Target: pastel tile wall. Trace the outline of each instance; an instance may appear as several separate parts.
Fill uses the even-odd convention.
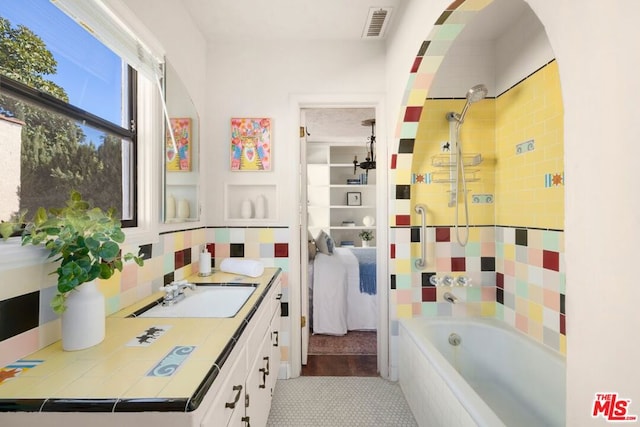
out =
[[[290,234],[288,227],[278,228],[203,228],[164,233],[160,235],[158,242],[140,247],[145,259],[144,266],[126,265],[122,273],[117,273],[107,281],[99,280],[99,287],[105,296],[107,316],[157,291],[159,287],[174,280],[179,280],[198,272],[199,264],[199,254],[206,245],[214,257],[214,267],[223,258],[234,256],[261,259],[266,266],[283,268],[282,285],[283,290],[281,348],[284,365],[288,359],[289,344],[288,299],[288,245]],[[10,281],[12,286],[0,286],[0,358],[0,366],[4,366],[60,339],[60,320],[49,307],[49,302],[55,291],[55,277],[47,274],[55,268],[50,264],[45,264],[2,272],[3,282]]]
[[[419,50],[409,75],[396,130],[397,146],[390,163],[390,181],[392,185],[392,199],[389,206],[390,242],[390,340],[392,377],[397,373],[398,319],[406,317],[441,315],[470,315],[495,316],[513,325],[537,340],[560,352],[565,350],[564,276],[563,233],[564,222],[563,115],[557,64],[553,61],[494,99],[482,100],[471,107],[461,133],[464,151],[479,150],[485,159],[480,169],[480,181],[470,185],[470,235],[468,245],[463,249],[453,238],[453,210],[448,207],[447,185],[434,183],[431,158],[442,151],[443,143],[449,139],[448,123],[444,120],[447,111],[460,112],[465,100],[426,99],[431,83],[449,46],[468,22],[492,0],[460,0],[452,3],[437,21]],[[429,285],[429,275],[463,274],[481,281],[471,288],[453,288],[466,303],[454,305],[442,302],[443,288]],[[414,264],[420,252],[419,215],[414,209],[416,203],[427,204],[427,270],[418,272]],[[515,244],[515,235],[532,235],[534,246]]]
[[[497,98],[496,103],[496,178],[496,225],[497,317],[526,333],[532,338],[562,353],[566,353],[566,335],[564,241],[564,177],[563,108],[557,62],[552,61]]]
[[[547,230],[528,228],[496,227],[496,268],[497,272],[496,317],[527,334],[532,338],[559,352],[566,354],[566,314],[565,310],[566,278],[564,263],[564,232],[555,230]]]

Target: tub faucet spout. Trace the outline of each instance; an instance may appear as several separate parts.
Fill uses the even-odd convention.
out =
[[[455,304],[458,302],[458,298],[450,292],[446,292],[444,295],[445,302],[446,301],[450,303]]]

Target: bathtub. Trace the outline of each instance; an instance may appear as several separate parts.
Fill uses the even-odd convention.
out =
[[[417,318],[400,320],[399,356],[399,383],[419,426],[485,426],[489,427],[506,426],[565,426],[565,361],[563,356],[534,341],[520,332],[495,319],[475,318],[460,319],[452,318]],[[459,340],[459,345],[449,344],[451,334],[457,334],[451,338],[454,343]]]

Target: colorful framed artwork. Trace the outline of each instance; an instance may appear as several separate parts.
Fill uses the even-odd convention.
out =
[[[166,144],[166,167],[167,171],[191,171],[192,143],[191,118],[170,118],[170,125],[173,132],[173,139],[168,129],[167,131]]]
[[[231,118],[231,142],[230,165],[232,171],[271,171],[271,166],[272,142],[271,137],[272,131],[271,118]]]

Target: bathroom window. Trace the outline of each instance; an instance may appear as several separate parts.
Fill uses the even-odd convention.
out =
[[[20,211],[34,212],[38,206],[54,207],[63,205],[72,189],[78,190],[85,198],[102,208],[115,207],[120,214],[124,228],[137,226],[136,191],[137,150],[136,125],[138,72],[124,59],[91,34],[61,9],[60,3],[78,4],[83,8],[82,2],[66,0],[30,0],[27,7],[24,2],[2,2],[0,8],[0,164],[0,220],[7,220]],[[108,14],[103,14],[102,21],[109,20]]]

